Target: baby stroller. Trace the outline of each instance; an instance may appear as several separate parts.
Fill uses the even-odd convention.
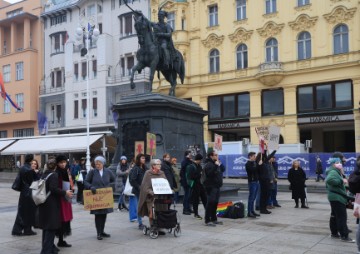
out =
[[[154,195],[154,203],[152,207],[153,217],[153,221],[151,226],[149,227],[144,226],[143,231],[144,236],[149,232],[150,238],[155,239],[159,236],[159,229],[167,229],[168,233],[172,234],[172,230],[175,238],[181,235],[181,231],[180,224],[177,218],[177,210],[168,209],[168,205],[172,203],[172,199],[171,195]],[[175,209],[175,203],[174,206]]]

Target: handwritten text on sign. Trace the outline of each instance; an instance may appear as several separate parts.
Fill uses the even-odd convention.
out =
[[[96,194],[91,194],[93,193],[89,190],[85,190],[83,191],[84,201],[84,209],[87,210],[96,210],[109,208],[113,208],[114,204],[113,193],[113,191],[111,187],[107,188],[101,188],[96,190]]]
[[[152,186],[154,194],[172,194],[172,190],[171,189],[168,181],[166,180],[168,179],[160,178],[153,178],[155,179],[151,179],[152,183]]]

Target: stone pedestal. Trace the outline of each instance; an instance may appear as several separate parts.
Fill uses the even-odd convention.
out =
[[[129,162],[134,158],[135,150],[134,145],[136,141],[144,141],[145,145],[145,154],[146,152],[146,133],[148,132],[156,134],[156,155],[154,158],[162,158],[163,153],[170,153],[171,156],[177,158],[179,163],[183,159],[184,151],[190,146],[199,145],[204,156],[203,118],[207,113],[196,103],[186,100],[170,96],[160,94],[148,93],[149,94],[134,95],[121,99],[120,103],[114,105],[114,109],[118,111],[119,115],[117,132],[118,142],[118,146],[112,162],[112,168],[118,163],[121,155],[127,156]]]

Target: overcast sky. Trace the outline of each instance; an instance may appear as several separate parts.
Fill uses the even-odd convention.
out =
[[[4,0],[11,3],[21,2],[20,1],[22,0]]]

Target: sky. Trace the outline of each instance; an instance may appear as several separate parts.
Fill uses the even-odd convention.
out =
[[[19,2],[22,0],[4,0],[10,3],[14,3]]]

